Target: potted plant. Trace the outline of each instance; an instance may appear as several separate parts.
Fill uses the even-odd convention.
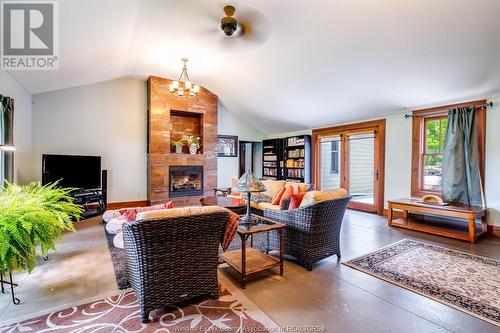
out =
[[[190,154],[195,154],[198,152],[197,151],[201,145],[200,143],[201,141],[200,137],[196,135],[184,135],[182,139],[187,144],[189,148]]]
[[[38,182],[34,182],[28,185],[22,186],[6,182],[5,186],[0,189],[0,273],[26,270],[31,271],[37,263],[36,251],[39,246],[41,257],[45,257],[49,249],[55,249],[55,241],[62,237],[63,230],[74,231],[73,220],[79,219],[83,209],[73,202],[70,192],[75,189],[69,188],[58,188],[57,182],[43,186]]]
[[[172,140],[172,144],[175,146],[175,153],[182,153],[182,148],[184,145],[184,143],[183,139],[178,139],[180,140]]]

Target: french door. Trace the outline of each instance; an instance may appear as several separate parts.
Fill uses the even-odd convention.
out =
[[[349,208],[375,213],[383,214],[383,171],[385,122],[377,123],[371,122],[363,124],[353,125],[334,128],[322,129],[313,132],[315,151],[315,182],[321,190],[330,190],[342,187],[349,191],[352,198]]]

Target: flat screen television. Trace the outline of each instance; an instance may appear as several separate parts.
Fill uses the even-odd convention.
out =
[[[63,187],[72,187],[82,189],[96,189],[101,187],[101,156],[66,155],[43,154],[42,159],[42,184],[51,183],[60,180],[59,186]]]

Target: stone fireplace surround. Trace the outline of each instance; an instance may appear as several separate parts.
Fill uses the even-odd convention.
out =
[[[199,204],[199,199],[204,195],[210,195],[217,184],[217,128],[218,122],[217,117],[218,97],[206,89],[201,87],[199,95],[191,99],[173,96],[169,93],[168,86],[173,80],[152,76],[147,81],[148,103],[147,107],[148,119],[148,145],[147,149],[148,155],[148,200],[151,205],[171,201],[177,206]],[[170,196],[169,166],[203,166],[203,194],[195,196]],[[197,155],[188,154],[185,146],[185,153],[176,154],[170,140],[180,138],[182,134],[193,135],[199,135],[202,141],[202,145]]]

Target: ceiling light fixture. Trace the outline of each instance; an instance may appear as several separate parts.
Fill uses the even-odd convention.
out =
[[[200,86],[191,83],[187,70],[187,66],[186,64],[188,60],[187,58],[182,58],[183,63],[183,68],[180,76],[178,80],[172,82],[169,86],[169,90],[172,95],[179,97],[194,98],[200,91]]]

